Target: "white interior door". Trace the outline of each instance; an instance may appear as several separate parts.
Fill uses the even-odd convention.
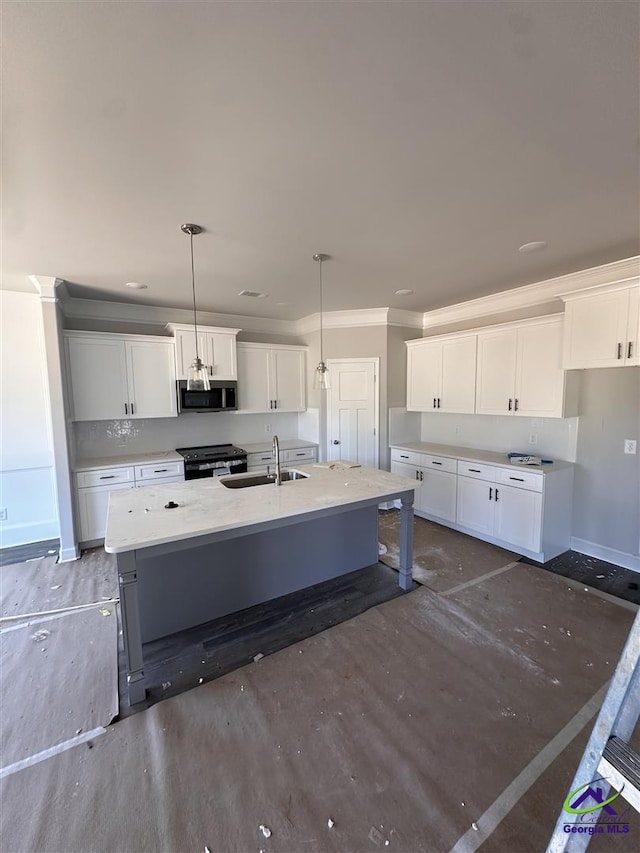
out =
[[[378,468],[379,396],[378,388],[379,358],[369,359],[327,359],[331,385],[327,395],[327,460],[343,459]]]

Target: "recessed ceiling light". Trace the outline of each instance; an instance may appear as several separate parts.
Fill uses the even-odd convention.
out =
[[[413,294],[413,290],[409,289],[400,289],[395,292],[397,296],[398,295],[403,296],[407,296]]]
[[[247,297],[256,298],[264,298],[269,295],[266,293],[244,290],[240,292],[239,291],[238,295]]]
[[[143,289],[147,289],[148,285],[142,283],[136,282],[127,282],[126,285],[129,288],[139,290]]]
[[[547,241],[533,241],[524,244],[519,247],[518,251],[522,253],[526,253],[541,250],[547,247]]]

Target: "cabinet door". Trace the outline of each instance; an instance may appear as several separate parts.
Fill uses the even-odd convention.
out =
[[[640,365],[640,285],[629,290],[628,316],[628,323],[625,354],[625,363],[630,366]]]
[[[457,511],[456,520],[459,525],[487,535],[493,535],[494,502],[493,497],[495,490],[495,484],[478,479],[458,476],[457,489]]]
[[[547,323],[525,326],[518,330],[517,343],[515,400],[514,407],[516,416],[541,417],[562,417],[565,381],[565,372],[562,366],[562,334],[563,326],[561,318],[555,318]]]
[[[271,350],[269,400],[273,399],[275,410],[286,412],[299,412],[306,410],[305,393],[305,351],[279,349],[275,348]]]
[[[513,414],[516,364],[517,334],[515,329],[505,330],[478,334],[476,414],[485,414],[502,415]]]
[[[134,418],[157,418],[177,416],[177,406],[173,343],[169,341],[129,341],[125,341],[127,365],[130,411]]]
[[[495,503],[495,511],[494,534],[495,538],[520,548],[526,549],[538,553],[541,549],[542,495],[538,492],[502,485],[498,485]]]
[[[217,380],[237,380],[236,346],[236,339],[235,334],[231,335],[220,333],[206,333],[207,349],[207,355],[206,362],[210,375]]]
[[[456,516],[457,478],[456,474],[431,470],[423,469],[422,473],[423,479],[421,483],[421,504],[420,509],[426,513],[448,521],[455,522]]]
[[[269,349],[239,344],[237,348],[238,388],[238,410],[249,412],[267,412],[271,410],[270,403],[270,368]]]
[[[101,486],[77,489],[77,493],[81,532],[81,541],[85,542],[97,539],[103,539],[105,535],[109,496],[110,492],[123,489],[119,484],[114,486]],[[134,488],[133,484],[128,488]]]
[[[414,480],[414,509],[421,510],[422,484],[419,479],[420,469],[415,465],[408,463],[392,461],[390,467],[391,473],[413,480]]]
[[[104,338],[93,338],[89,339],[69,337],[67,341],[70,382],[74,421],[126,418],[128,412],[129,400],[127,390],[127,377],[124,341]]]
[[[454,413],[474,413],[475,409],[476,381],[476,350],[477,338],[473,336],[456,338],[442,342],[442,354],[441,391],[438,397],[438,409],[443,412]]]
[[[625,347],[628,343],[627,329],[629,302],[629,289],[596,294],[567,302],[565,312],[564,369],[620,366],[624,363]]]
[[[407,348],[407,410],[412,411],[433,411],[437,406],[437,400],[440,395],[442,367],[442,343],[438,341],[425,341]]]
[[[185,380],[188,378],[188,369],[196,357],[195,334],[193,329],[183,329],[175,331],[175,347],[176,375],[178,379]],[[198,353],[203,363],[207,366],[209,357],[207,336],[199,330],[198,333]]]

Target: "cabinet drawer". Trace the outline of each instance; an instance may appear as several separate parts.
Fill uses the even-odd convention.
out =
[[[304,448],[300,448],[284,451],[283,460],[287,462],[296,461],[315,460],[316,456],[316,449],[313,447],[308,447]]]
[[[426,454],[422,455],[422,466],[425,470],[430,469],[442,471],[455,474],[457,471],[457,460],[445,457],[434,456]]]
[[[417,452],[399,449],[392,449],[391,454],[391,461],[401,462],[414,465],[421,465],[422,461],[423,455]]]
[[[134,467],[109,468],[77,473],[76,480],[78,488],[121,484],[134,483]]]
[[[180,461],[173,461],[166,463],[160,463],[135,466],[135,476],[136,482],[151,480],[162,478],[178,477],[184,479],[184,463]]]
[[[539,492],[543,492],[543,474],[529,471],[524,471],[519,468],[515,471],[501,468],[496,470],[495,482],[514,487]]]
[[[263,467],[267,464],[274,464],[274,456],[271,451],[266,451],[261,453],[249,453],[247,456],[247,464],[249,468],[258,466]],[[285,458],[284,457],[283,453],[281,453],[281,459]]]
[[[457,468],[458,474],[464,476],[472,478],[481,479],[490,482],[495,482],[496,470],[493,466],[486,465],[481,463],[469,462],[458,459]]]

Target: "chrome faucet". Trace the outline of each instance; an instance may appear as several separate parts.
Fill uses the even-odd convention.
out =
[[[274,434],[273,438],[272,451],[275,457],[275,485],[280,486],[282,482],[281,474],[280,459],[279,452],[280,454],[278,436]]]

